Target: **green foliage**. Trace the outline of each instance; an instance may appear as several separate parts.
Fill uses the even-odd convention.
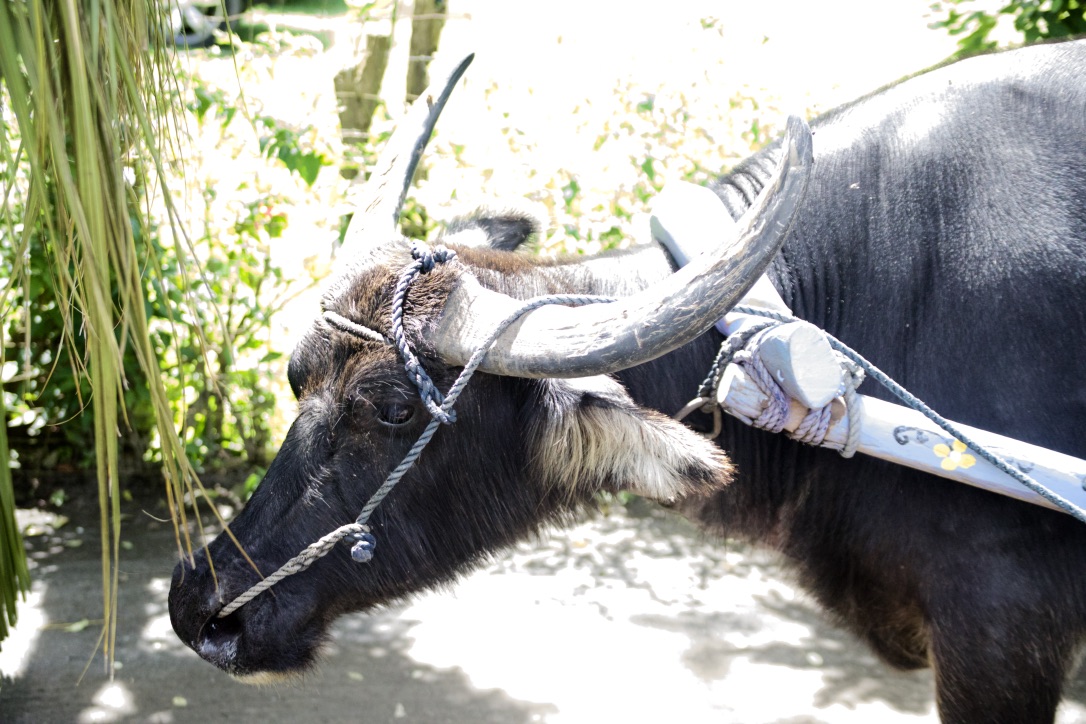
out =
[[[198,123],[202,125],[207,118],[209,112],[216,108],[220,117],[220,124],[223,129],[229,126],[236,114],[237,108],[231,104],[226,95],[221,89],[214,89],[202,83],[193,83],[192,98],[185,104],[187,109],[194,115]]]
[[[57,303],[61,291],[50,243],[37,229],[26,230],[26,253],[22,284],[9,288],[8,305],[0,319],[0,325],[5,343],[4,357],[11,362],[3,378],[12,448],[23,467],[35,468],[65,466],[91,467],[95,457],[93,416],[81,414],[91,398],[90,381],[86,372],[86,338],[79,335],[69,340],[70,329],[80,329],[84,322],[82,312]],[[138,436],[132,434],[136,427],[145,435],[154,419],[139,364],[130,349],[125,356],[123,367],[130,384],[124,395],[134,403],[128,410],[130,426],[125,428],[121,445],[122,452],[139,445]],[[0,230],[0,256],[7,265],[19,248],[18,241]],[[24,210],[18,190],[14,188],[7,208],[11,213],[22,217]],[[67,271],[68,276],[74,274],[74,261]],[[14,180],[0,176],[0,183]]]
[[[580,185],[575,177],[571,177],[568,183],[562,186],[562,195],[565,207],[566,213],[574,213],[576,201],[581,191]]]
[[[21,533],[17,527],[14,514],[15,504],[10,473],[10,469],[4,469],[0,474],[0,534],[0,641],[7,636],[9,624],[14,625],[17,620],[17,602],[20,594],[25,595],[30,586],[30,578]],[[6,432],[0,424],[0,465],[9,458]],[[4,396],[0,393],[0,413],[6,417],[4,406]]]
[[[405,200],[403,208],[400,214],[399,222],[402,233],[409,238],[416,239],[426,239],[437,227],[437,223],[429,215],[425,207],[413,197],[409,196]]]
[[[83,329],[85,322],[81,309],[59,303],[65,294],[62,278],[76,275],[76,260],[70,260],[66,270],[57,269],[54,245],[42,225],[23,225],[17,231],[15,226],[0,227],[0,260],[6,268],[19,268],[19,275],[1,280],[7,288],[7,304],[0,312],[0,329],[4,342],[3,358],[9,362],[2,376],[8,431],[16,465],[33,470],[67,470],[93,467],[95,455],[93,416],[83,414],[91,399],[91,384],[87,369],[86,336],[72,332]],[[119,442],[120,456],[128,462],[142,461],[156,421],[144,374],[134,349],[126,348],[121,367],[128,386],[123,390],[126,424],[121,426]],[[0,185],[9,190],[6,211],[9,219],[26,219],[28,166],[25,158],[19,163],[0,166]],[[134,234],[142,230],[133,208],[128,209]],[[4,127],[10,141],[20,141],[17,129],[9,124]],[[55,184],[46,180],[47,196],[56,198]],[[121,301],[114,283],[111,296],[112,303],[119,306]],[[14,264],[17,257],[22,256],[22,265]]]
[[[202,274],[194,277],[157,237],[150,240],[164,262],[158,274],[150,278],[148,293],[153,339],[161,361],[163,380],[188,457],[203,471],[217,471],[251,463],[265,465],[270,441],[269,423],[275,400],[267,390],[272,364],[282,355],[270,349],[270,318],[286,298],[287,289],[281,268],[272,263],[267,242],[281,234],[288,221],[276,195],[263,193],[250,200],[229,203],[226,230],[205,223],[203,233],[193,244],[203,264]],[[178,320],[173,310],[185,298],[196,315]],[[204,188],[205,209],[215,209],[216,191]]]
[[[272,261],[270,242],[281,237],[288,224],[288,198],[248,174],[231,187],[195,179],[189,186],[189,196],[198,195],[203,216],[189,245],[201,265],[197,274],[172,251],[174,244],[153,233],[148,241],[160,263],[156,274],[146,275],[150,326],[174,420],[189,457],[200,470],[211,472],[267,465],[275,400],[267,385],[282,354],[271,347],[271,317],[293,296],[282,269]],[[300,133],[266,114],[256,119],[255,127],[268,133],[258,138],[261,155],[276,159],[311,186],[328,157],[306,146],[309,129]],[[187,107],[216,150],[230,156],[227,131],[240,112],[235,100],[196,79],[191,79],[192,95]],[[189,312],[185,317],[177,317],[183,301]]]
[[[309,188],[313,185],[321,168],[331,164],[330,159],[319,151],[305,148],[302,134],[269,116],[261,116],[256,122],[265,130],[259,142],[261,152],[268,158],[275,157],[291,171],[303,179]],[[312,127],[306,130],[312,131]]]
[[[721,100],[699,92],[689,93],[674,84],[648,88],[622,82],[616,87],[608,114],[587,102],[572,113],[579,124],[576,143],[582,152],[575,165],[566,163],[567,154],[550,154],[517,127],[513,120],[500,128],[509,148],[508,166],[516,167],[522,157],[531,157],[530,169],[519,179],[524,187],[536,189],[528,196],[545,225],[534,245],[539,253],[550,255],[565,253],[592,254],[642,241],[654,197],[665,187],[680,180],[703,184],[778,135],[779,129],[759,119],[781,113],[745,88],[736,89],[722,107]],[[508,174],[472,169],[475,145],[466,150],[452,145],[446,152],[462,171],[458,178],[468,177],[485,194],[501,195],[502,191],[491,187],[508,185]],[[420,188],[421,195],[434,202],[433,214],[440,217],[442,197],[434,189]],[[427,157],[439,157],[444,149],[439,141]],[[496,104],[490,110],[497,115],[501,106]]]
[[[932,24],[931,28],[944,29],[952,36],[959,36],[957,56],[964,56],[995,49],[1000,43],[991,36],[1000,23],[1000,15],[1013,19],[1013,26],[1023,43],[1028,44],[1050,39],[1060,39],[1086,34],[1086,0],[1013,0],[1005,3],[979,3],[975,0],[943,0],[932,5],[933,11],[946,13],[944,18]]]
[[[203,217],[193,240],[174,240],[167,227],[140,223],[136,216],[147,195],[138,183],[130,187],[129,212],[138,247],[144,249],[142,282],[149,336],[173,420],[189,460],[200,470],[212,472],[267,463],[274,400],[266,382],[281,354],[270,347],[270,318],[290,296],[282,269],[271,261],[269,241],[280,237],[289,223],[283,197],[248,180],[226,190],[191,178],[189,193],[198,195]],[[36,471],[92,468],[94,457],[94,419],[81,413],[91,398],[84,337],[70,333],[84,324],[80,311],[57,302],[60,289],[49,238],[38,228],[25,229],[0,224],[0,260],[5,268],[21,269],[0,312],[6,364],[2,380],[14,455],[21,467]],[[128,470],[162,463],[162,440],[155,430],[155,412],[135,349],[128,346],[122,357],[124,423],[120,427],[120,458]],[[224,134],[238,115],[238,107],[222,92],[195,81],[186,107],[198,127]],[[326,163],[323,154],[299,148],[299,136],[266,115],[260,127],[274,130],[266,152],[299,164],[291,169],[303,178]],[[26,211],[26,160],[0,167],[0,188],[8,189],[7,218],[21,219]],[[196,256],[199,266],[179,253],[179,247]],[[15,263],[25,237],[26,245],[21,267]],[[113,304],[120,304],[114,285]]]

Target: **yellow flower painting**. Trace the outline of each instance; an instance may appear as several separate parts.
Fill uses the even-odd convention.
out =
[[[967,448],[965,444],[957,440],[953,440],[951,447],[941,443],[934,446],[933,450],[936,456],[942,459],[940,465],[944,470],[951,471],[955,470],[959,468],[966,469],[972,467],[976,462],[976,458],[972,455],[965,452]]]

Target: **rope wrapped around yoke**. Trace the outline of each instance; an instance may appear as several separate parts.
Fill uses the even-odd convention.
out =
[[[922,416],[989,463],[1000,472],[1012,478],[1023,487],[1053,507],[1072,516],[1081,522],[1086,523],[1086,508],[1043,484],[1037,479],[993,449],[980,443],[958,425],[943,417],[854,350],[830,335],[823,333],[830,346],[842,361],[844,368],[855,384],[847,384],[843,398],[851,411],[856,400],[861,397],[855,389],[864,375],[879,383],[909,408]],[[761,317],[784,323],[799,321],[795,317],[755,307],[737,305],[733,312]],[[859,438],[858,426],[854,428],[859,415],[849,413],[848,447]],[[1066,456],[1059,456],[1070,462],[1082,462]],[[1044,453],[1054,456],[1059,454],[1041,449]],[[1006,443],[1023,444],[1007,438]],[[991,434],[981,431],[977,434]]]
[[[767,331],[793,320],[773,319],[749,326],[725,339],[705,379],[699,387],[698,396],[674,417],[680,420],[695,409],[713,414],[717,421],[708,437],[715,438],[720,432],[718,391],[728,364],[735,364],[743,368],[768,401],[758,417],[744,420],[754,427],[776,433],[784,432],[787,436],[800,442],[816,446],[823,445],[831,424],[832,403],[808,411],[796,429],[791,431],[785,430],[791,399],[762,361],[757,350]],[[856,410],[856,389],[864,379],[864,371],[838,352],[837,359],[846,373],[839,396],[849,412]],[[840,453],[843,457],[851,458],[858,448],[860,433],[860,416],[850,413],[848,438]],[[758,311],[750,307],[750,313]]]

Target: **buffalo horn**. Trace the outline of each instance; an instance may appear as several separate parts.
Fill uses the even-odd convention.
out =
[[[577,377],[611,373],[647,362],[683,345],[705,332],[739,300],[778,253],[804,195],[812,160],[812,137],[804,120],[790,116],[778,168],[753,205],[716,248],[697,257],[680,270],[642,292],[611,303],[572,307],[549,305],[523,315],[498,338],[479,369],[495,374],[522,377]],[[470,273],[464,273],[448,300],[432,341],[435,350],[447,364],[463,365],[478,346],[492,333],[499,321],[510,315],[523,302],[482,287]]]
[[[398,237],[398,218],[419,161],[440,115],[455,86],[475,57],[469,53],[445,78],[436,80],[413,104],[399,123],[374,166],[370,177],[361,191],[354,215],[346,232],[340,258],[350,261],[360,253],[385,244]]]

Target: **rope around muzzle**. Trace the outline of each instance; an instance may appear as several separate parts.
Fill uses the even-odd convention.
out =
[[[437,389],[411,348],[403,329],[404,306],[408,289],[419,275],[429,273],[438,264],[446,263],[456,258],[455,251],[442,247],[431,249],[419,243],[412,246],[413,261],[401,271],[392,299],[391,329],[393,338],[391,342],[378,332],[329,311],[324,312],[324,319],[334,328],[351,335],[396,346],[408,377],[418,388],[420,396],[431,415],[431,420],[404,458],[369,499],[354,522],[341,526],[308,546],[273,573],[248,589],[223,608],[215,617],[222,618],[230,615],[257,596],[288,576],[304,571],[327,554],[343,539],[355,540],[351,550],[351,559],[361,563],[371,561],[377,540],[371,533],[368,522],[373,512],[413,465],[441,425],[455,423],[456,417],[453,408],[459,396],[490,349],[504,331],[526,313],[543,306],[554,304],[573,306],[614,301],[614,298],[588,295],[549,295],[529,299],[497,325],[494,330],[473,353],[452,386],[443,394]]]

